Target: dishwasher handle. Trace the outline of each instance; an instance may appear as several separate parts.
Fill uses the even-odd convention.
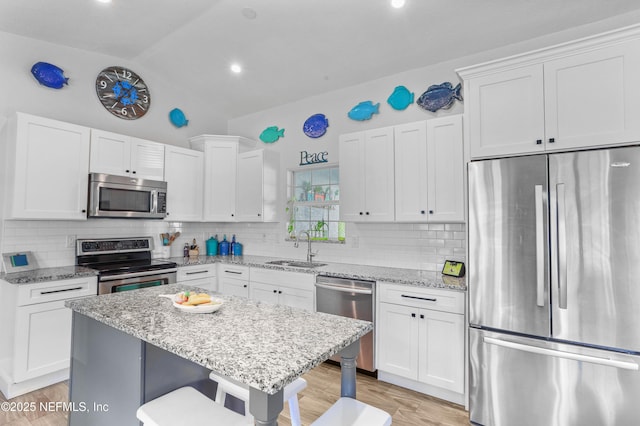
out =
[[[315,283],[316,287],[330,290],[335,291],[349,293],[364,294],[369,295],[373,294],[373,289],[367,289],[350,287],[324,284],[320,283]]]

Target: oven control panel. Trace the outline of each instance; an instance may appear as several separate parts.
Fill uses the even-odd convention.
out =
[[[77,254],[80,255],[93,254],[109,252],[120,252],[124,251],[128,252],[137,251],[150,251],[152,248],[151,237],[145,237],[141,238],[119,239],[108,239],[78,240],[77,243]]]

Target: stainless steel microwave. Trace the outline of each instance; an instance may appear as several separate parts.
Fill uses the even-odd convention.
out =
[[[90,173],[89,178],[89,200],[88,217],[133,218],[162,219],[166,216],[166,202],[167,186],[166,182],[95,173]]]

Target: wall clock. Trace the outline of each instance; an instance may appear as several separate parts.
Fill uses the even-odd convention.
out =
[[[104,69],[98,75],[96,81],[96,89],[97,95],[103,106],[114,115],[120,118],[130,120],[137,119],[145,115],[150,106],[150,94],[147,86],[141,78],[134,72],[124,67],[113,66]]]

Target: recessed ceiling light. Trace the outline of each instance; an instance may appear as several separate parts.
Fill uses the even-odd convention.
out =
[[[111,0],[97,0],[98,2],[103,3],[110,3],[113,1]]]
[[[234,64],[231,64],[230,68],[232,72],[237,74],[242,72],[242,66],[236,63],[232,63]]]
[[[405,0],[391,0],[391,6],[395,8],[400,8],[404,7],[405,3]]]
[[[257,14],[255,10],[249,7],[246,7],[242,9],[242,15],[246,18],[252,20],[256,18]]]

